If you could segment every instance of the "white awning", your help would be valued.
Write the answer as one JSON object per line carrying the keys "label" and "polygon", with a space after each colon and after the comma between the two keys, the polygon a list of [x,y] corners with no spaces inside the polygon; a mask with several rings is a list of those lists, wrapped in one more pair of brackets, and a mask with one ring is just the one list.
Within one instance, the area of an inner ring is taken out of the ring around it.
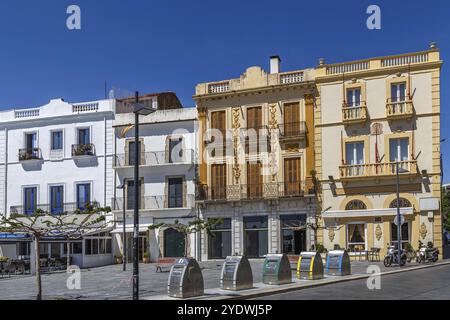
{"label": "white awning", "polygon": [[[366,217],[389,216],[394,216],[398,213],[396,208],[389,208],[387,209],[377,209],[355,210],[351,210],[329,211],[323,213],[323,218],[339,218],[360,217]],[[414,209],[411,207],[407,208],[400,208],[400,213],[403,215],[410,215],[414,214]]]}
{"label": "white awning", "polygon": [[[148,231],[148,227],[152,224],[139,224],[139,232],[144,232]],[[112,231],[111,230],[111,234],[119,234],[123,233],[123,226],[120,226],[118,227]],[[125,229],[126,233],[133,233],[134,229],[133,225],[126,225]]]}

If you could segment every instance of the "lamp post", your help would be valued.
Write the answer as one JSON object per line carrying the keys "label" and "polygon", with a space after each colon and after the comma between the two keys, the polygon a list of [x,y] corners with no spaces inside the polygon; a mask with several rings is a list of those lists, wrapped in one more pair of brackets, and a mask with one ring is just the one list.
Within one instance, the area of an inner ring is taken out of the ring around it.
{"label": "lamp post", "polygon": [[398,263],[400,268],[401,266],[401,262],[400,264],[401,258],[402,246],[401,231],[402,225],[400,209],[400,188],[399,177],[399,173],[404,173],[409,171],[407,170],[399,167],[399,163],[400,162],[396,161],[396,186],[397,208],[397,231],[398,253]]}
{"label": "lamp post", "polygon": [[125,182],[117,187],[117,189],[121,189],[123,193],[122,200],[123,206],[122,204],[123,216],[123,232],[122,238],[123,258],[123,271],[126,271],[127,257],[126,235],[126,212],[125,193]]}
{"label": "lamp post", "polygon": [[135,131],[135,145],[134,156],[135,160],[134,165],[134,212],[133,235],[133,275],[132,279],[133,285],[133,300],[139,300],[139,206],[140,208],[139,197],[140,192],[139,183],[139,166],[140,162],[139,133],[139,116],[141,115],[146,116],[156,111],[156,108],[146,106],[139,103],[139,92],[135,91],[135,103],[133,107],[133,112],[135,116],[135,123],[134,127]]}

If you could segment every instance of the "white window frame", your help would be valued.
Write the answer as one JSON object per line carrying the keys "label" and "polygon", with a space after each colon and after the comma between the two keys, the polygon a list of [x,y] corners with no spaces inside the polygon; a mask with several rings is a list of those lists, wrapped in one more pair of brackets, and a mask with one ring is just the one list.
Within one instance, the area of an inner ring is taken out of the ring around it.
{"label": "white window frame", "polygon": [[[355,88],[350,88],[346,89],[346,99],[348,100],[348,97],[349,92],[353,93],[352,94],[352,105],[349,104],[349,101],[348,101],[347,102],[348,107],[352,108],[350,107],[356,108],[361,106],[362,102],[362,91],[361,87],[353,87]],[[359,91],[359,105],[355,105],[356,99],[356,91]]]}
{"label": "white window frame", "polygon": [[[400,82],[396,83],[392,83],[391,86],[391,95],[392,95],[392,88],[395,87],[396,95],[394,96],[391,96],[391,100],[394,102],[394,98],[395,98],[395,102],[402,102],[406,101],[407,97],[406,95],[407,87],[407,83],[405,82]],[[401,89],[400,91],[401,85],[404,85],[405,87],[404,96],[404,100],[401,100]]]}
{"label": "white window frame", "polygon": [[367,223],[365,222],[351,222],[346,224],[347,244],[347,249],[351,248],[350,247],[350,245],[358,244],[362,244],[363,243],[358,243],[350,242],[350,238],[349,229],[348,227],[351,225],[364,225],[364,250],[367,250],[368,245],[367,232]]}
{"label": "white window frame", "polygon": [[362,144],[363,148],[363,156],[362,158],[363,162],[361,163],[357,163],[357,161],[354,161],[356,162],[352,165],[358,165],[365,164],[365,145],[364,141],[353,141],[351,142],[346,142],[345,145],[346,157],[346,161],[347,165],[351,165],[349,161],[350,159],[347,158],[347,147],[348,145],[352,145],[353,147],[353,158],[352,160],[357,160],[357,150],[356,145],[358,144]]}
{"label": "white window frame", "polygon": [[[411,160],[410,159],[410,144],[409,137],[402,137],[400,138],[390,138],[389,141],[389,146],[390,150],[388,151],[391,151],[391,142],[392,144],[395,140],[396,146],[396,156],[398,160],[398,162],[407,161]],[[405,140],[408,142],[407,155],[407,160],[402,160],[401,147],[401,140]],[[395,162],[395,160],[391,160],[393,155],[391,153],[390,156],[390,162]]]}

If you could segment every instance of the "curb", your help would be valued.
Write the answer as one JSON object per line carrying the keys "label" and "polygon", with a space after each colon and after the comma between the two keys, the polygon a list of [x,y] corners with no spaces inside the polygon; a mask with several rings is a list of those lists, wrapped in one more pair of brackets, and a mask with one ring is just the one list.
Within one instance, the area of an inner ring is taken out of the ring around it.
{"label": "curb", "polygon": [[[262,289],[262,292],[257,292],[239,295],[240,296],[217,296],[213,297],[199,298],[198,300],[208,301],[209,300],[243,300],[267,296],[301,290],[311,288],[324,286],[332,284],[347,282],[356,280],[367,279],[374,274],[365,274],[361,275],[349,276],[348,278],[334,279],[329,281],[317,283],[305,284],[300,286],[297,284],[292,284],[282,288],[277,287],[268,289]],[[413,271],[429,268],[437,267],[446,265],[450,265],[450,261],[444,261],[433,264],[418,266],[413,267],[405,269],[399,269],[380,273],[381,276],[394,274]]]}

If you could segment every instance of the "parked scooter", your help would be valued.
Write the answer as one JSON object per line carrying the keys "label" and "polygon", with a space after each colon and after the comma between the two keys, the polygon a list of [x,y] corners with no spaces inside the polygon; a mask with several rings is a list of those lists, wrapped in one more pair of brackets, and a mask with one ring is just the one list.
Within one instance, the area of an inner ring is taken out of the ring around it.
{"label": "parked scooter", "polygon": [[398,249],[394,246],[388,246],[388,249],[387,254],[384,259],[384,265],[385,267],[389,267],[393,264],[400,264],[400,266],[404,266],[405,265],[407,260],[407,256],[405,252],[403,250],[399,262],[398,255]]}
{"label": "parked scooter", "polygon": [[437,262],[438,260],[439,254],[439,250],[433,246],[433,243],[429,242],[426,247],[423,243],[419,243],[420,247],[417,259],[418,264],[419,263],[432,262]]}

